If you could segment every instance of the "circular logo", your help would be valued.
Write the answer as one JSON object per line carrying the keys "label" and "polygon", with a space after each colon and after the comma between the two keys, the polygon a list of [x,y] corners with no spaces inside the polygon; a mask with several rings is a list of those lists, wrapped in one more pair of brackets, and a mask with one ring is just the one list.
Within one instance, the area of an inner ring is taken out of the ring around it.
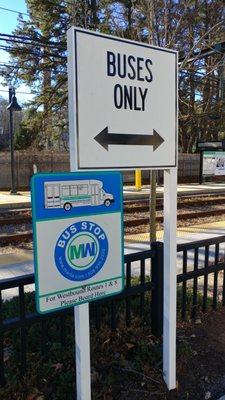
{"label": "circular logo", "polygon": [[95,223],[88,221],[81,221],[71,225],[64,230],[58,239],[55,248],[55,262],[58,269],[61,274],[68,279],[74,281],[80,281],[89,279],[98,273],[105,263],[108,253],[108,242],[107,237],[103,229]]}

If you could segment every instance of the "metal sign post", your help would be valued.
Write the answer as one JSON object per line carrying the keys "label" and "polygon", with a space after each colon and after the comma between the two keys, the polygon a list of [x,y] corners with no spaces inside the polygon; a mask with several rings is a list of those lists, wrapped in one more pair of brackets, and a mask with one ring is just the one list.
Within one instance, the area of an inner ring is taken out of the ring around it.
{"label": "metal sign post", "polygon": [[74,307],[75,338],[75,348],[76,368],[77,400],[91,400],[91,378],[90,355],[90,339],[89,316],[89,304],[87,303]]}
{"label": "metal sign post", "polygon": [[[89,303],[79,305],[74,308],[74,323],[75,341],[76,379],[76,400],[91,400],[91,375],[90,352],[90,331],[89,308]],[[70,150],[70,166],[71,172],[76,171],[75,160],[73,155]]]}
{"label": "metal sign post", "polygon": [[[176,388],[176,248],[177,180],[177,66],[178,56],[177,52],[172,50],[153,46],[78,28],[71,27],[68,32],[68,71],[69,105],[70,147],[71,170],[76,171],[108,169],[164,169],[164,205],[164,318],[163,351],[163,369],[166,384],[170,390]],[[88,307],[75,310],[75,317],[77,352],[77,366],[78,370],[77,395],[79,400],[90,400],[90,391],[85,398],[82,386],[90,371],[90,358],[83,346],[89,347],[88,342],[82,343],[81,334],[89,337],[88,314]],[[84,318],[85,324],[81,327],[81,318]],[[82,366],[86,363],[86,371]],[[87,380],[89,386],[91,380]]]}
{"label": "metal sign post", "polygon": [[177,167],[169,170],[164,170],[164,305],[163,328],[163,372],[165,381],[169,390],[176,388],[176,310],[177,276],[177,268],[176,264],[177,260],[177,242],[176,237],[177,215]]}
{"label": "metal sign post", "polygon": [[[76,400],[91,400],[91,375],[90,352],[90,330],[89,307],[89,303],[88,303],[74,307],[74,322],[75,340],[76,380]],[[76,162],[73,154],[70,150],[70,168],[71,172],[76,171]],[[68,75],[68,79],[70,82],[70,75]],[[69,105],[70,108],[70,102]]]}

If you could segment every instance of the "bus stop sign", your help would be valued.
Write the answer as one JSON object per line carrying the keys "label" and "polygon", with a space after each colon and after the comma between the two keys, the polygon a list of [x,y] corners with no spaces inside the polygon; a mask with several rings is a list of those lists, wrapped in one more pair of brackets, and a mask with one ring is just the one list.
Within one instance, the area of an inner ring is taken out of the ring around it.
{"label": "bus stop sign", "polygon": [[34,175],[32,179],[32,206],[34,241],[36,300],[37,309],[40,313],[44,313],[100,299],[117,293],[123,290],[123,237],[122,228],[123,224],[122,213],[122,189],[121,174],[117,172],[92,173],[40,174]]}

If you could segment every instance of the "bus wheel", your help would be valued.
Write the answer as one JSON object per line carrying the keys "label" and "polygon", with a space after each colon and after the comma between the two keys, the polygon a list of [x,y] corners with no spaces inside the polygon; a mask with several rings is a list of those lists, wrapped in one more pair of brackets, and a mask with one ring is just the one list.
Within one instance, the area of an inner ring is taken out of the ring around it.
{"label": "bus wheel", "polygon": [[111,203],[109,199],[106,199],[104,203],[105,206],[108,207],[109,207]]}
{"label": "bus wheel", "polygon": [[64,204],[64,209],[65,211],[69,211],[72,207],[72,205],[71,204],[67,202],[67,203]]}

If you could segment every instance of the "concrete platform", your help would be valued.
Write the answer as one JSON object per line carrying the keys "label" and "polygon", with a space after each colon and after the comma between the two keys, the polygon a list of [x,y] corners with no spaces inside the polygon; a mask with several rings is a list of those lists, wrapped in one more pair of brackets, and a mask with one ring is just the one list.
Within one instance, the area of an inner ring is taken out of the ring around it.
{"label": "concrete platform", "polygon": [[[206,223],[188,227],[182,228],[177,228],[177,242],[178,244],[213,238],[214,237],[225,235],[225,221],[220,221],[213,223]],[[129,254],[135,252],[147,250],[150,248],[149,239],[149,233],[142,233],[144,234],[127,235],[125,239],[125,254]],[[194,263],[194,250],[189,250],[187,258],[187,270],[192,270]],[[183,253],[177,253],[177,274],[182,272],[183,257]],[[140,274],[140,262],[133,262],[132,265],[132,274],[135,275]],[[204,248],[199,253],[199,268],[204,266],[205,256]],[[214,262],[215,252],[215,246],[209,246],[209,262]],[[220,256],[225,257],[225,243],[220,244]],[[157,231],[157,240],[163,241],[163,231]],[[149,264],[147,264],[147,268],[149,268]]]}
{"label": "concrete platform", "polygon": [[31,250],[22,250],[17,253],[6,253],[0,254],[0,272],[3,265],[9,265],[22,263],[27,262],[33,262],[33,251]]}
{"label": "concrete platform", "polygon": [[[208,194],[217,193],[225,193],[225,184],[221,183],[205,183],[201,185],[199,184],[179,184],[178,187],[178,191],[177,189],[178,196],[182,196],[196,194],[205,194],[210,193]],[[127,186],[125,187],[124,188],[124,198],[127,200],[136,200],[139,198],[149,198],[149,186],[143,186],[143,188],[139,191],[136,190],[135,186]],[[164,186],[158,186],[157,189],[157,197],[163,197]]]}
{"label": "concrete platform", "polygon": [[[182,184],[178,185],[178,196],[183,196],[193,194],[203,194],[210,193],[208,194],[219,193],[225,193],[225,184],[221,183],[205,183],[201,185],[197,184]],[[22,208],[31,207],[31,199],[30,192],[24,192],[20,191],[18,195],[12,195],[7,192],[2,191],[0,194],[0,209],[15,208]],[[143,186],[142,190],[138,191],[136,190],[135,186],[125,186],[123,191],[125,200],[147,199],[149,198],[149,186]],[[159,186],[157,189],[157,197],[163,197],[163,186]]]}
{"label": "concrete platform", "polygon": [[16,195],[12,195],[8,192],[0,192],[0,209],[17,208],[22,208],[31,207],[31,201],[30,192],[18,192],[18,194]]}
{"label": "concrete platform", "polygon": [[[186,243],[190,241],[194,241],[208,239],[213,237],[225,235],[225,221],[216,221],[218,222],[205,223],[187,227],[181,227],[177,229],[177,239],[178,243]],[[149,233],[142,233],[140,234],[135,234],[127,235],[125,239],[125,243],[133,243],[131,242],[149,244]],[[157,241],[163,241],[164,230],[159,230],[161,231],[157,231]]]}
{"label": "concrete platform", "polygon": [[[25,250],[18,253],[14,253],[2,254],[0,256],[0,280],[26,275],[34,272],[33,252],[29,250]],[[18,288],[13,288],[2,291],[2,296],[4,300],[8,300],[13,297],[18,295]],[[25,286],[25,292],[34,291],[35,288],[33,284]]]}

